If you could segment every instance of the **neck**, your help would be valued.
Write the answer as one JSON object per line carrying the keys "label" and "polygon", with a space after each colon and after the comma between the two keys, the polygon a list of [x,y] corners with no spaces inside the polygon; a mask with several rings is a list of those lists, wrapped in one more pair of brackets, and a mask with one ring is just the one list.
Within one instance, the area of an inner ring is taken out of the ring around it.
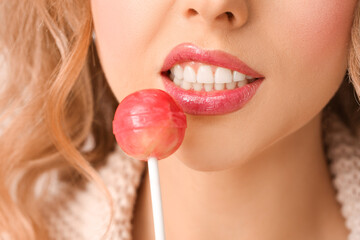
{"label": "neck", "polygon": [[[321,119],[320,114],[301,129],[278,141],[262,153],[238,167],[218,172],[200,172],[189,168],[180,161],[172,156],[167,159],[159,161],[159,168],[166,237],[173,240],[182,239],[196,240],[211,239],[262,239],[266,240],[285,239],[345,239],[348,233],[344,226],[344,220],[340,213],[340,207],[336,200],[322,144],[321,129]],[[144,198],[141,212],[147,209],[148,227],[149,234],[153,235],[152,214],[148,175],[146,170],[144,177],[144,187],[139,196]]]}

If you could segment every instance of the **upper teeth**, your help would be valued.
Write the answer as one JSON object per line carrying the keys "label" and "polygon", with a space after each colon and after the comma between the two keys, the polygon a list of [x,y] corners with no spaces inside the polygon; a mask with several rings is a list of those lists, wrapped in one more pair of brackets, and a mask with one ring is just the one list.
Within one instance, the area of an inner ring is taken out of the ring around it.
{"label": "upper teeth", "polygon": [[215,90],[221,90],[225,88],[229,89],[233,89],[237,86],[240,87],[246,84],[248,80],[254,79],[255,78],[241,73],[237,71],[233,71],[229,69],[221,67],[212,66],[204,64],[200,64],[198,67],[197,73],[191,65],[184,64],[180,65],[181,64],[175,64],[171,69],[170,77],[174,82],[177,85],[187,90],[193,87],[195,90],[200,91],[204,87],[205,91],[211,91],[215,86]]}

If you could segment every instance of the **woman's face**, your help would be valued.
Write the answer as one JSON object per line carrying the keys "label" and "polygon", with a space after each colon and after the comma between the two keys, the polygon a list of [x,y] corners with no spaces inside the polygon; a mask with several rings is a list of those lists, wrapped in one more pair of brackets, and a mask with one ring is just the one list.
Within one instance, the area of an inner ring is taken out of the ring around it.
{"label": "woman's face", "polygon": [[[244,107],[231,113],[209,116],[187,114],[188,128],[182,145],[174,154],[189,167],[203,171],[228,169],[236,166],[254,157],[278,141],[302,128],[321,111],[338,89],[346,72],[348,47],[351,27],[356,0],[172,0],[153,0],[149,1],[137,0],[126,1],[110,0],[91,0],[98,51],[103,69],[112,90],[119,101],[132,92],[148,88],[156,88],[165,90],[160,72],[166,57],[173,48],[182,43],[191,43],[205,50],[221,50],[235,56],[265,77],[257,92]],[[233,16],[231,22],[225,12],[230,12]]]}

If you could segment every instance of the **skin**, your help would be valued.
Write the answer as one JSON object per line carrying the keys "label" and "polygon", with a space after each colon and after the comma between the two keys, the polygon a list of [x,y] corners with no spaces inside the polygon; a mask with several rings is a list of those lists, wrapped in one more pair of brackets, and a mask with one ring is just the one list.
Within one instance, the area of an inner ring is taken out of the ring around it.
{"label": "skin", "polygon": [[[159,166],[166,237],[173,240],[188,239],[266,239],[345,239],[349,233],[340,212],[340,206],[335,197],[335,190],[332,185],[321,138],[321,111],[338,89],[346,72],[351,27],[356,0],[319,0],[311,1],[289,0],[171,0],[131,1],[91,0],[96,36],[96,41],[102,66],[110,86],[119,101],[132,92],[147,88],[164,89],[159,72],[164,60],[173,47],[184,42],[191,42],[204,49],[219,49],[236,56],[266,78],[251,101],[238,111],[219,116],[201,116],[187,115],[188,128],[182,145],[173,155],[159,162]],[[134,212],[133,239],[154,239],[151,202],[148,175],[145,170]],[[225,12],[231,12],[235,19],[230,23]]]}

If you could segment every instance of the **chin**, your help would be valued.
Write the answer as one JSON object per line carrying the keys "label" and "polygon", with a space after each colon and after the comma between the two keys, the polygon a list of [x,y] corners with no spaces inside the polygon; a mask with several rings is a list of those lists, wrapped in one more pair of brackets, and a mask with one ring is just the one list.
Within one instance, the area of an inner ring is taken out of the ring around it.
{"label": "chin", "polygon": [[[234,156],[233,154],[229,155],[223,153],[221,149],[210,151],[210,152],[205,150],[203,151],[200,150],[194,151],[194,148],[187,149],[187,148],[182,146],[182,148],[177,151],[174,155],[175,159],[179,161],[189,168],[196,171],[205,172],[218,172],[227,170],[233,168],[239,167],[245,163],[244,158]],[[218,152],[215,155],[214,152]]]}

